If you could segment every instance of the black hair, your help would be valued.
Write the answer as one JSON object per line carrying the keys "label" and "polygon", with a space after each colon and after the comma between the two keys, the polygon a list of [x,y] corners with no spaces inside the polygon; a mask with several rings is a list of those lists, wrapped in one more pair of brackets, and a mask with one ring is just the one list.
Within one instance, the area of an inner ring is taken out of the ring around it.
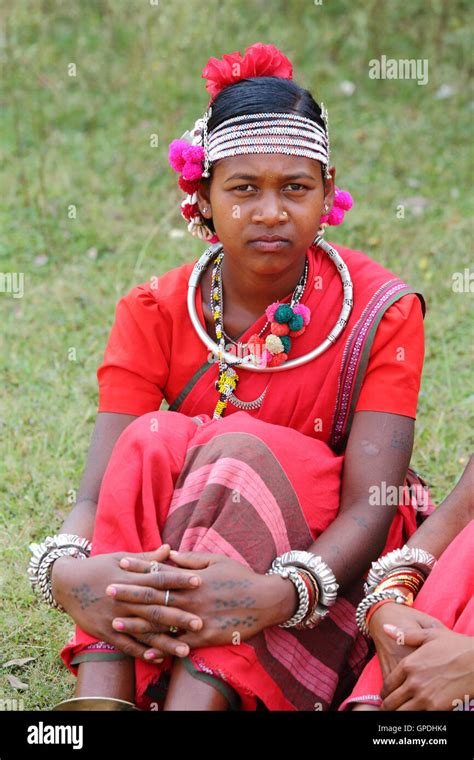
{"label": "black hair", "polygon": [[[325,131],[325,124],[321,114],[321,109],[309,91],[297,85],[294,81],[277,77],[268,76],[243,79],[223,89],[216,97],[212,103],[212,113],[208,122],[209,133],[227,119],[242,115],[277,111],[284,113],[297,113],[315,122]],[[212,220],[207,219],[206,224],[215,232]],[[325,167],[321,164],[322,177],[324,182]],[[208,183],[212,177],[212,165],[210,177]]]}

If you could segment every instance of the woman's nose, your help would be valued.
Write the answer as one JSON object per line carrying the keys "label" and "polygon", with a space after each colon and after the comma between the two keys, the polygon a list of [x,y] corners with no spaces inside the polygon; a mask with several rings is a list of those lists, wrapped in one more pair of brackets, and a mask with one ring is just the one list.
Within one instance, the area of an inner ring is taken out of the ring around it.
{"label": "woman's nose", "polygon": [[287,214],[284,209],[281,197],[279,195],[269,194],[265,197],[261,197],[256,205],[252,215],[254,222],[263,222],[267,224],[275,223],[283,221],[287,218]]}

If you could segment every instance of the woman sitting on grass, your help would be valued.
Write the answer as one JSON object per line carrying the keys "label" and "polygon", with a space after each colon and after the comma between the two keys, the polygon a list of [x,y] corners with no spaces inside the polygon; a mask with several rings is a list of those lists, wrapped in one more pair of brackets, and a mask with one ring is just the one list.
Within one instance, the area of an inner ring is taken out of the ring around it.
{"label": "woman sitting on grass", "polygon": [[[77,503],[62,527],[63,535],[36,548],[31,577],[49,601],[67,611],[77,624],[76,633],[60,654],[77,679],[76,697],[119,698],[143,709],[188,710],[323,710],[337,708],[352,689],[371,652],[355,621],[355,610],[363,595],[363,578],[372,560],[402,545],[417,529],[416,510],[408,501],[373,505],[370,493],[397,489],[401,497],[416,478],[409,469],[423,357],[423,299],[398,277],[359,251],[330,245],[321,238],[326,225],[340,223],[352,199],[335,186],[335,168],[330,163],[327,111],[292,80],[292,64],[275,46],[258,43],[221,61],[211,58],[203,72],[211,98],[208,111],[183,138],[170,144],[170,160],[188,197],[181,208],[190,232],[211,243],[197,263],[179,266],[152,282],[136,286],[119,302],[115,322],[98,375],[100,395],[98,416]],[[163,398],[170,404],[168,411],[157,411]]]}

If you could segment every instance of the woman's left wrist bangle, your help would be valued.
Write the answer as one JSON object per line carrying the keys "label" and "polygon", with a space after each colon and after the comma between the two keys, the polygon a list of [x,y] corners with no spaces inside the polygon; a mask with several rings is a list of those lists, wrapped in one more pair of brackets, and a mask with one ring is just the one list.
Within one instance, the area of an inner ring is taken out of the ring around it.
{"label": "woman's left wrist bangle", "polygon": [[334,575],[326,563],[319,557],[309,552],[292,550],[276,558],[267,574],[279,574],[283,577],[287,577],[294,582],[298,592],[300,603],[298,610],[291,618],[279,626],[287,628],[294,627],[300,629],[313,628],[320,623],[329,612],[331,606],[336,603],[338,586]]}

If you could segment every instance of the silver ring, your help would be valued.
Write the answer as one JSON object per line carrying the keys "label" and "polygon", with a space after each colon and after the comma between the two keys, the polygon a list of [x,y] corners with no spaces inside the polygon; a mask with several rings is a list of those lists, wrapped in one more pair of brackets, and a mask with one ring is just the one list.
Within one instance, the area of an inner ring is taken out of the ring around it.
{"label": "silver ring", "polygon": [[175,634],[173,633],[177,633],[179,629],[175,626],[170,626],[169,628],[169,632]]}
{"label": "silver ring", "polygon": [[169,601],[170,591],[168,588],[165,593],[165,597],[164,606],[168,606]]}
{"label": "silver ring", "polygon": [[156,573],[160,572],[160,563],[159,563],[156,561],[151,561],[150,565],[150,573]]}

